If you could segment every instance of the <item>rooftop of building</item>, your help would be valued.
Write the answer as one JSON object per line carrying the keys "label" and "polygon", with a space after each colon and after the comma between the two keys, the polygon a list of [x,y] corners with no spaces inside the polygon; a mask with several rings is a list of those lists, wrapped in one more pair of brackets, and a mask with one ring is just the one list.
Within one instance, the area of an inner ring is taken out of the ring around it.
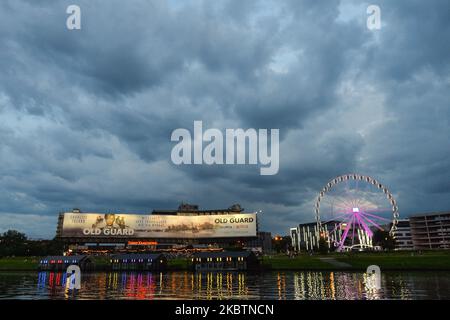
{"label": "rooftop of building", "polygon": [[238,204],[234,204],[231,206],[225,209],[215,209],[203,210],[199,210],[199,206],[194,204],[181,203],[178,208],[177,210],[156,209],[152,211],[152,214],[157,214],[174,215],[186,213],[204,214],[217,213],[229,212],[230,213],[241,213],[244,209]]}
{"label": "rooftop of building", "polygon": [[[192,213],[202,215],[200,214],[223,213],[241,213],[245,210],[238,204],[234,204],[227,208],[221,209],[216,209],[200,210],[198,205],[194,204],[190,204],[182,202],[178,207],[178,209],[155,209],[150,213],[153,215],[176,215],[186,213]],[[84,213],[80,208],[73,208],[72,210],[66,211],[60,213],[60,217],[62,217],[63,213]],[[121,214],[126,214],[125,212]]]}
{"label": "rooftop of building", "polygon": [[87,255],[78,255],[68,256],[64,256],[60,255],[62,256],[47,256],[41,259],[41,261],[56,261],[60,260],[65,261],[67,260],[71,262],[78,262],[88,258],[90,257]]}
{"label": "rooftop of building", "polygon": [[[301,223],[297,225],[300,227],[313,227],[317,225],[317,222],[309,222],[307,223]],[[331,220],[324,223],[322,224],[332,225],[342,223],[342,221],[332,220]],[[290,229],[295,229],[296,227],[292,228]]]}
{"label": "rooftop of building", "polygon": [[450,216],[450,211],[443,211],[441,212],[437,212],[421,213],[417,213],[410,216],[410,218],[419,218],[423,217],[440,216]]}

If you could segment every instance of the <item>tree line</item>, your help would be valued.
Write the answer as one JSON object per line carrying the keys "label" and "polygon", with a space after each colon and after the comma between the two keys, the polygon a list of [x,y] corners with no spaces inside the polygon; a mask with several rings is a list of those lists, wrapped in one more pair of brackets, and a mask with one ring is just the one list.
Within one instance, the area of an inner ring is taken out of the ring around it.
{"label": "tree line", "polygon": [[9,230],[0,235],[0,257],[21,256],[36,256],[55,255],[59,255],[63,252],[64,246],[61,242],[55,239],[49,240],[31,240],[27,238],[26,234],[20,232],[15,230]]}

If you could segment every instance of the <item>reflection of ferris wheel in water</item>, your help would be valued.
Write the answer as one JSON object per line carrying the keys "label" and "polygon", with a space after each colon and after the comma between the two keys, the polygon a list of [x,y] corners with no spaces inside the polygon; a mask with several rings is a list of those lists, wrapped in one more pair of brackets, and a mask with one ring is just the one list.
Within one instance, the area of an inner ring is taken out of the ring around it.
{"label": "reflection of ferris wheel in water", "polygon": [[318,231],[321,232],[319,236],[325,238],[329,247],[334,246],[340,251],[356,248],[372,248],[372,236],[376,230],[386,231],[392,235],[396,228],[397,222],[399,215],[396,201],[388,189],[376,180],[368,176],[356,174],[347,174],[335,178],[328,182],[319,194],[315,207],[315,211]]}

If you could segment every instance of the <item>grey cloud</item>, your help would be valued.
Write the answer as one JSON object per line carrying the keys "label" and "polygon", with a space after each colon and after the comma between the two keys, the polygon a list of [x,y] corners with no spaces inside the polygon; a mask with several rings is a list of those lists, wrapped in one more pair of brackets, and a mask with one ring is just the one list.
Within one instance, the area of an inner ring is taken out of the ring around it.
{"label": "grey cloud", "polygon": [[[89,1],[79,1],[82,11],[82,31],[70,32],[65,29],[65,1],[5,1],[0,4],[0,118],[2,123],[0,134],[0,217],[15,215],[18,222],[23,214],[43,215],[46,229],[59,210],[77,206],[89,210],[115,210],[147,212],[154,208],[173,208],[181,201],[197,202],[203,207],[226,207],[238,201],[248,210],[264,209],[263,227],[278,233],[286,233],[289,226],[298,222],[313,220],[312,205],[319,189],[333,177],[350,171],[376,176],[394,192],[403,215],[420,211],[449,209],[449,159],[450,154],[449,63],[449,5],[447,1],[381,1],[383,28],[374,33],[365,28],[365,9],[346,20],[341,19],[340,2],[294,1],[196,1],[173,4],[156,1],[111,1],[105,6]],[[280,174],[268,177],[259,176],[258,166],[175,166],[170,161],[170,133],[177,128],[192,128],[193,120],[203,120],[206,127],[227,128],[280,128]],[[355,0],[353,10],[365,7]]]}

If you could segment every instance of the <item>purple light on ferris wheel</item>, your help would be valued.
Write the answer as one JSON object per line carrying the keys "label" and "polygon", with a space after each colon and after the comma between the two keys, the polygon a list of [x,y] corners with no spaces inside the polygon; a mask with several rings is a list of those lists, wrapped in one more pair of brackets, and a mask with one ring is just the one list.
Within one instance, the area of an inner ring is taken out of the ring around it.
{"label": "purple light on ferris wheel", "polygon": [[[374,226],[378,229],[383,230],[377,223],[371,220],[375,218],[384,220],[383,218],[376,215],[371,214],[367,214],[364,209],[362,210],[357,207],[353,207],[347,210],[346,214],[347,220],[340,225],[345,227],[344,232],[342,236],[341,240],[339,244],[339,247],[341,250],[344,246],[345,242],[349,235],[349,231],[353,229],[352,236],[352,244],[354,240],[355,229],[358,228],[366,233],[370,237],[374,236],[370,226]],[[368,216],[373,217],[369,218]]]}
{"label": "purple light on ferris wheel", "polygon": [[[319,194],[315,208],[316,218],[318,225],[327,225],[331,222],[335,225],[330,228],[327,227],[326,231],[335,245],[341,249],[345,247],[345,243],[350,241],[353,248],[355,241],[358,237],[360,246],[371,246],[370,238],[373,237],[373,233],[375,229],[384,231],[390,226],[391,233],[397,223],[398,213],[398,209],[393,196],[386,187],[371,177],[357,174],[342,175],[329,181],[329,182]],[[331,196],[329,201],[325,196],[333,189],[335,189],[335,193]],[[385,207],[387,203],[378,201],[386,198],[393,205]],[[343,190],[334,188],[342,182]],[[329,216],[321,215],[320,210],[330,214]],[[350,179],[356,181],[356,186],[349,183]],[[371,195],[379,192],[377,199]],[[340,228],[339,235],[335,232]],[[360,186],[363,182],[365,186]]]}

